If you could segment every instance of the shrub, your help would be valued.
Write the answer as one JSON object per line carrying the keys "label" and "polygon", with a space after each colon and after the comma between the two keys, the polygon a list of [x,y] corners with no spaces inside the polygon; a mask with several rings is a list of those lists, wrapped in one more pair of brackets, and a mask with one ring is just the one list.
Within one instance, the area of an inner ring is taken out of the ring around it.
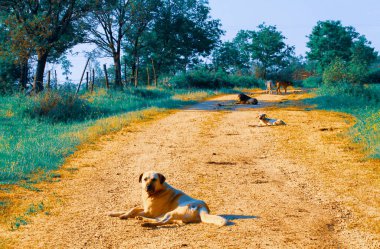
{"label": "shrub", "polygon": [[327,84],[344,82],[348,82],[348,74],[346,62],[340,59],[337,59],[334,61],[324,70],[322,78],[324,83]]}
{"label": "shrub", "polygon": [[176,88],[196,88],[211,89],[222,88],[245,87],[247,88],[252,87],[257,87],[264,86],[264,82],[255,78],[254,76],[246,76],[230,75],[226,73],[221,70],[214,72],[209,71],[202,69],[204,70],[197,70],[186,73],[182,73],[171,78],[169,82],[170,85]]}
{"label": "shrub", "polygon": [[315,88],[319,87],[322,83],[322,77],[318,76],[313,76],[309,77],[302,82],[303,87],[311,88]]}
{"label": "shrub", "polygon": [[45,118],[54,122],[64,122],[76,120],[83,120],[87,117],[91,115],[90,111],[91,109],[87,100],[82,99],[77,97],[74,93],[61,92],[55,91],[47,91],[34,97],[33,104],[25,111],[33,118]]}

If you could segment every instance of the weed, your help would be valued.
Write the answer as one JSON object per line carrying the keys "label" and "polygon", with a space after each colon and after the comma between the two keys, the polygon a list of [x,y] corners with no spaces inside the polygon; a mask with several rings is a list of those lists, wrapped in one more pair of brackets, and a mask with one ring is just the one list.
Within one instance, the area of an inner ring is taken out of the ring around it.
{"label": "weed", "polygon": [[17,216],[13,222],[11,222],[11,230],[13,230],[13,231],[18,229],[19,228],[23,225],[27,225],[28,223],[25,217],[23,216],[18,216],[18,218]]}

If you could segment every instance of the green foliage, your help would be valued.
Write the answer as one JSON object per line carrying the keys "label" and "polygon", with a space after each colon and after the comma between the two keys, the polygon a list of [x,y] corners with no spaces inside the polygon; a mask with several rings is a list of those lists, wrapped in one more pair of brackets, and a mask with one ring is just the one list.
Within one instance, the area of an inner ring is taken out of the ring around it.
{"label": "green foliage", "polygon": [[325,84],[332,83],[348,82],[348,72],[346,62],[340,59],[337,59],[334,61],[324,70],[323,75],[323,81]]}
{"label": "green foliage", "polygon": [[262,24],[258,26],[258,31],[253,31],[251,34],[251,40],[250,49],[252,53],[251,56],[256,65],[264,71],[264,75],[261,76],[265,79],[267,72],[275,72],[289,65],[289,59],[293,56],[294,52],[294,47],[287,46],[284,42],[285,38],[280,31],[277,30],[276,26]]}
{"label": "green foliage", "polygon": [[318,76],[312,76],[310,77],[309,77],[302,82],[302,86],[308,88],[316,88],[320,86],[321,86],[322,80],[322,78]]}
{"label": "green foliage", "polygon": [[[336,71],[332,67],[336,68],[343,65],[338,65],[336,61],[351,62],[352,64],[351,68],[352,76],[344,76],[348,80],[354,81],[359,80],[358,77],[361,72],[365,71],[365,67],[368,67],[376,58],[377,54],[371,46],[371,43],[367,41],[365,37],[356,32],[352,26],[343,27],[340,21],[330,21],[319,21],[310,34],[307,46],[310,50],[307,54],[307,58],[311,61],[316,62],[319,72],[322,73],[327,69],[331,71]],[[335,75],[332,75],[332,78],[338,78],[343,76]],[[330,72],[327,74],[335,74],[334,72]]]}
{"label": "green foliage", "polygon": [[352,128],[350,133],[353,137],[354,141],[364,144],[368,152],[371,157],[380,158],[380,108],[380,87],[376,85],[371,85],[367,86],[356,84],[343,83],[341,84],[332,84],[324,85],[317,90],[318,97],[306,101],[310,104],[317,104],[318,108],[346,112],[352,114],[357,118],[357,122]]}
{"label": "green foliage", "polygon": [[352,60],[348,62],[346,62],[341,59],[337,58],[323,71],[323,81],[325,84],[334,83],[346,82],[355,83],[364,83],[368,79],[369,73],[368,66],[356,60]]}
{"label": "green foliage", "polygon": [[[0,112],[0,183],[10,183],[22,180],[26,180],[23,186],[30,189],[32,185],[28,184],[29,174],[38,171],[47,172],[60,166],[66,157],[73,153],[79,144],[87,141],[92,137],[81,136],[88,130],[95,126],[96,134],[103,134],[121,129],[128,121],[129,116],[125,117],[126,113],[154,107],[159,108],[177,108],[183,105],[194,103],[194,100],[182,100],[175,98],[175,94],[190,94],[194,92],[189,90],[147,89],[131,89],[124,92],[118,91],[106,91],[101,89],[93,94],[81,94],[77,104],[72,104],[72,95],[58,96],[56,92],[46,93],[36,97],[16,96],[0,96],[1,107]],[[116,124],[112,126],[103,120],[108,117]],[[83,103],[87,106],[85,114],[83,108],[78,111],[72,108],[80,108]],[[210,95],[214,92],[201,90],[203,96]],[[69,109],[76,114],[70,114]],[[32,112],[34,109],[38,114]],[[39,117],[33,119],[31,116]]]}
{"label": "green foliage", "polygon": [[64,122],[76,120],[82,120],[86,118],[90,118],[90,115],[94,113],[93,111],[90,111],[90,106],[87,100],[79,98],[72,92],[67,92],[47,91],[36,96],[26,111],[27,114],[34,118],[45,118],[54,122]]}
{"label": "green foliage", "polygon": [[242,55],[239,50],[235,43],[231,42],[223,42],[218,48],[214,50],[213,55],[213,64],[215,68],[219,68],[223,69],[223,71],[231,73],[235,73],[241,70],[246,68],[243,60]]}
{"label": "green foliage", "polygon": [[261,81],[252,76],[244,76],[230,75],[220,70],[213,72],[202,69],[186,73],[182,73],[173,77],[169,82],[169,84],[176,88],[210,88],[210,89],[242,87],[246,88],[261,87],[265,84]]}

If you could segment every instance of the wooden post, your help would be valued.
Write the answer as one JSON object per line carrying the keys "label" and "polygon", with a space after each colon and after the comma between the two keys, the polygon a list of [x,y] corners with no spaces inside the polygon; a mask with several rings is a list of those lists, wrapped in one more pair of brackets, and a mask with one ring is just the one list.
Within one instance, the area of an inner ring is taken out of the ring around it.
{"label": "wooden post", "polygon": [[55,69],[55,88],[57,91],[58,87],[58,81],[57,76],[57,72]]}
{"label": "wooden post", "polygon": [[127,64],[125,56],[124,58],[124,74],[125,82],[125,86],[129,85],[127,79]]}
{"label": "wooden post", "polygon": [[157,87],[157,79],[155,69],[153,58],[151,58],[152,66],[154,81],[155,87]]}
{"label": "wooden post", "polygon": [[93,68],[92,73],[92,79],[91,90],[91,94],[93,92],[95,80],[95,71]]}
{"label": "wooden post", "polygon": [[90,60],[90,59],[89,57],[87,61],[81,77],[80,82],[77,89],[76,94],[78,94],[80,88],[84,75],[85,72],[88,64]]}
{"label": "wooden post", "polygon": [[138,85],[138,78],[139,64],[139,58],[137,58],[136,68],[135,75],[135,80],[134,78],[135,82],[135,87],[139,86]]}
{"label": "wooden post", "polygon": [[32,91],[35,95],[36,93],[36,74],[35,74],[33,83],[33,87]]}
{"label": "wooden post", "polygon": [[52,84],[50,84],[51,76],[51,72],[49,69],[48,74],[47,85],[47,89],[50,89],[50,85]]}
{"label": "wooden post", "polygon": [[86,75],[86,89],[88,92],[89,88],[89,73],[87,70]]}
{"label": "wooden post", "polygon": [[150,80],[149,67],[148,66],[146,67],[147,73],[147,86],[150,86]]}
{"label": "wooden post", "polygon": [[103,65],[105,74],[106,85],[106,88],[109,89],[109,84],[107,71],[106,64]]}

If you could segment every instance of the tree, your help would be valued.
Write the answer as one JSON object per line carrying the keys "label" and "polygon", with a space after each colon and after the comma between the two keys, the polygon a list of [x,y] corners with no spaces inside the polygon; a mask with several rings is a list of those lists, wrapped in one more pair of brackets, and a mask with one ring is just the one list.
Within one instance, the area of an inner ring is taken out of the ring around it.
{"label": "tree", "polygon": [[131,65],[131,84],[135,84],[137,87],[138,76],[137,78],[137,73],[140,55],[141,49],[144,48],[144,36],[145,32],[149,31],[149,26],[159,14],[157,10],[161,3],[161,0],[135,0],[132,4],[131,12],[130,16],[131,16],[130,26],[127,33],[125,37],[124,48],[126,52],[125,60],[128,60]]}
{"label": "tree", "polygon": [[[310,50],[307,54],[308,61],[316,63],[319,73],[323,74],[323,78],[325,83],[330,81],[335,82],[345,81],[354,82],[362,82],[366,77],[368,73],[368,69],[371,63],[376,60],[377,54],[369,41],[364,36],[357,33],[353,27],[349,26],[346,27],[342,25],[340,21],[330,21],[321,21],[314,27],[310,36],[307,46]],[[340,70],[343,72],[338,72]]]}
{"label": "tree", "polygon": [[256,65],[262,72],[262,77],[266,78],[268,73],[275,73],[288,65],[290,59],[294,53],[294,47],[286,45],[284,41],[285,39],[281,32],[277,30],[276,26],[268,26],[263,23],[258,26],[258,31],[254,31],[250,32],[251,43],[249,48],[251,52],[251,57],[253,61]]}
{"label": "tree", "polygon": [[337,58],[347,62],[351,60],[368,64],[376,58],[376,54],[373,48],[370,47],[370,42],[368,42],[364,36],[360,36],[353,27],[349,26],[346,27],[342,25],[340,21],[319,21],[313,29],[311,34],[308,36],[309,40],[307,46],[310,50],[307,54],[307,58],[311,61],[317,61],[320,71],[323,71],[331,63],[337,59]]}
{"label": "tree", "polygon": [[144,53],[143,57],[153,59],[157,74],[173,74],[179,71],[185,71],[190,66],[199,62],[200,57],[209,55],[214,47],[219,43],[220,36],[224,32],[220,29],[221,25],[219,20],[215,20],[210,17],[210,9],[208,5],[208,1],[202,0],[163,0],[161,5],[158,10],[159,15],[154,21],[152,29],[146,37]]}
{"label": "tree", "polygon": [[214,51],[212,55],[213,59],[213,64],[216,69],[222,68],[221,69],[226,72],[235,73],[239,70],[241,70],[244,66],[244,64],[241,58],[241,54],[235,43],[231,42],[224,42],[216,49]]}
{"label": "tree", "polygon": [[83,26],[82,19],[89,9],[91,1],[71,0],[47,1],[21,0],[5,0],[1,2],[0,7],[11,12],[8,23],[14,32],[11,34],[11,38],[16,42],[21,40],[21,36],[29,50],[25,49],[18,51],[22,53],[26,51],[30,52],[30,49],[33,49],[37,55],[37,66],[35,80],[35,91],[39,92],[44,89],[43,82],[44,70],[50,54],[60,55],[69,48],[80,42],[83,34]]}

